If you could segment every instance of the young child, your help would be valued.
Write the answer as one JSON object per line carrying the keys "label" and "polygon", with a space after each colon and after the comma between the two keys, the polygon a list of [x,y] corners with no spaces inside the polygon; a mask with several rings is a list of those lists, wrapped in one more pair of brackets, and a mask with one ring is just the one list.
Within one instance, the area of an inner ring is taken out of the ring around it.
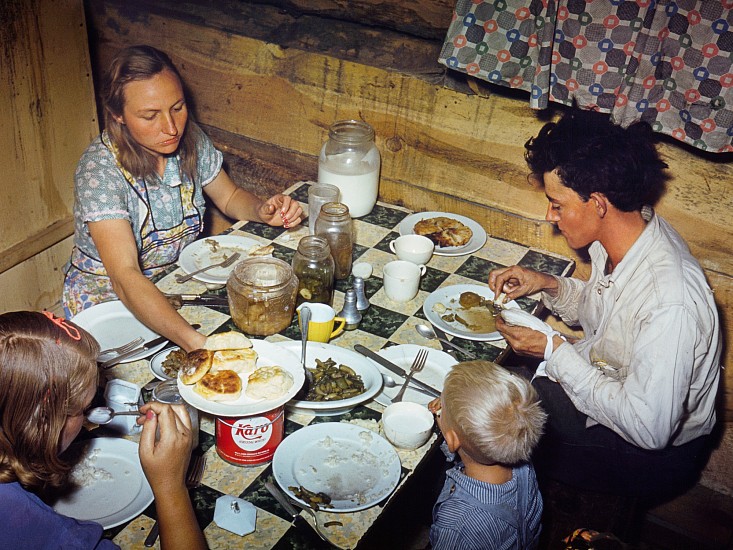
{"label": "young child", "polygon": [[[91,335],[71,322],[58,318],[47,312],[12,312],[0,314],[0,530],[3,548],[71,548],[86,549],[119,548],[111,541],[103,538],[102,525],[88,521],[78,521],[57,513],[40,498],[50,489],[63,487],[73,466],[62,455],[79,433],[84,420],[84,412],[95,396],[98,381],[97,356],[100,347]],[[192,444],[191,424],[185,407],[151,403],[140,408],[146,415],[137,421],[143,425],[139,446],[141,464],[155,496],[162,547],[205,549],[205,541],[196,520],[185,484],[185,474]],[[155,438],[158,425],[161,429],[159,442]]]}
{"label": "young child", "polygon": [[539,404],[536,392],[528,381],[491,362],[478,360],[455,365],[447,376],[441,396],[430,403],[428,408],[435,413],[449,452],[458,454],[460,461],[446,473],[445,485],[433,509],[433,523],[430,530],[430,542],[434,550],[473,549],[528,549],[536,547],[541,527],[540,522],[543,506],[534,471],[529,461],[531,452],[541,436],[546,416]]}

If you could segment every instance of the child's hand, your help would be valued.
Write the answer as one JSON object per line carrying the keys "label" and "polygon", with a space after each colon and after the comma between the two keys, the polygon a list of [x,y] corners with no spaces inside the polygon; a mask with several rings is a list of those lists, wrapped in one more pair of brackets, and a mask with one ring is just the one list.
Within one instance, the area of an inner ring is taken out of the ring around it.
{"label": "child's hand", "polygon": [[437,397],[428,403],[427,407],[433,414],[438,415],[439,415],[442,408],[441,401],[440,397]]}

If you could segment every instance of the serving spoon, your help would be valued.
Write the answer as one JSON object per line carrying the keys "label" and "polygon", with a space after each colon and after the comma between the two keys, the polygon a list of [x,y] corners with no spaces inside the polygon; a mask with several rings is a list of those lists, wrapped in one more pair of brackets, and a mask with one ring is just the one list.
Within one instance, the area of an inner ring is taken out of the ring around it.
{"label": "serving spoon", "polygon": [[438,340],[458,351],[462,353],[467,357],[471,359],[477,359],[477,356],[471,352],[465,349],[444,338],[440,337],[436,334],[431,326],[419,324],[416,327],[417,332],[422,336],[428,339],[433,339]]}
{"label": "serving spoon", "polygon": [[138,410],[132,411],[116,411],[110,407],[105,406],[101,406],[90,409],[85,414],[86,420],[92,423],[102,425],[109,424],[115,416],[132,415],[144,416],[146,414]]}
{"label": "serving spoon", "polygon": [[310,370],[306,367],[306,361],[307,341],[308,329],[312,313],[309,307],[303,305],[299,310],[301,334],[301,362],[305,375],[305,382],[302,387],[295,396],[295,399],[304,399],[312,386],[313,382],[313,375]]}

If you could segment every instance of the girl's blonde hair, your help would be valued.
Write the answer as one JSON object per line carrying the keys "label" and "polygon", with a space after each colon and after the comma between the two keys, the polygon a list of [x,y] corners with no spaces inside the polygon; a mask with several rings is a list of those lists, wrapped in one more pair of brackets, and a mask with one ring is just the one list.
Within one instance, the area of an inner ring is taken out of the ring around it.
{"label": "girl's blonde hair", "polygon": [[0,314],[0,483],[19,481],[26,489],[35,490],[61,486],[65,481],[71,465],[59,457],[62,433],[68,416],[82,414],[89,388],[96,386],[98,378],[96,358],[99,350],[96,340],[84,330],[71,322],[37,312],[20,311]]}
{"label": "girl's blonde hair", "polygon": [[489,361],[478,360],[456,364],[446,378],[442,395],[442,406],[445,410],[450,427],[458,434],[463,450],[479,463],[511,465],[528,461],[532,451],[541,437],[546,419],[546,414],[541,407],[535,390],[528,381]]}

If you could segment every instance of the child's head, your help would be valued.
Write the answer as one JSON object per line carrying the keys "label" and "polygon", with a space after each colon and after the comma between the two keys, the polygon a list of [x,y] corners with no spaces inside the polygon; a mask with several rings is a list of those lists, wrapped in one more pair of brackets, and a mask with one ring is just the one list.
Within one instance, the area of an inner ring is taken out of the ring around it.
{"label": "child's head", "polygon": [[0,315],[0,482],[18,481],[28,488],[37,488],[48,485],[57,486],[62,483],[70,466],[58,457],[78,434],[83,422],[83,412],[94,396],[98,377],[96,358],[100,347],[90,334],[73,324],[47,313],[29,312],[11,312]]}
{"label": "child's head", "polygon": [[460,449],[478,463],[511,465],[528,460],[543,431],[546,415],[539,403],[537,393],[528,381],[489,361],[478,360],[460,363],[454,366],[446,378],[441,398],[441,410],[440,424],[442,431],[453,430],[460,441]]}

